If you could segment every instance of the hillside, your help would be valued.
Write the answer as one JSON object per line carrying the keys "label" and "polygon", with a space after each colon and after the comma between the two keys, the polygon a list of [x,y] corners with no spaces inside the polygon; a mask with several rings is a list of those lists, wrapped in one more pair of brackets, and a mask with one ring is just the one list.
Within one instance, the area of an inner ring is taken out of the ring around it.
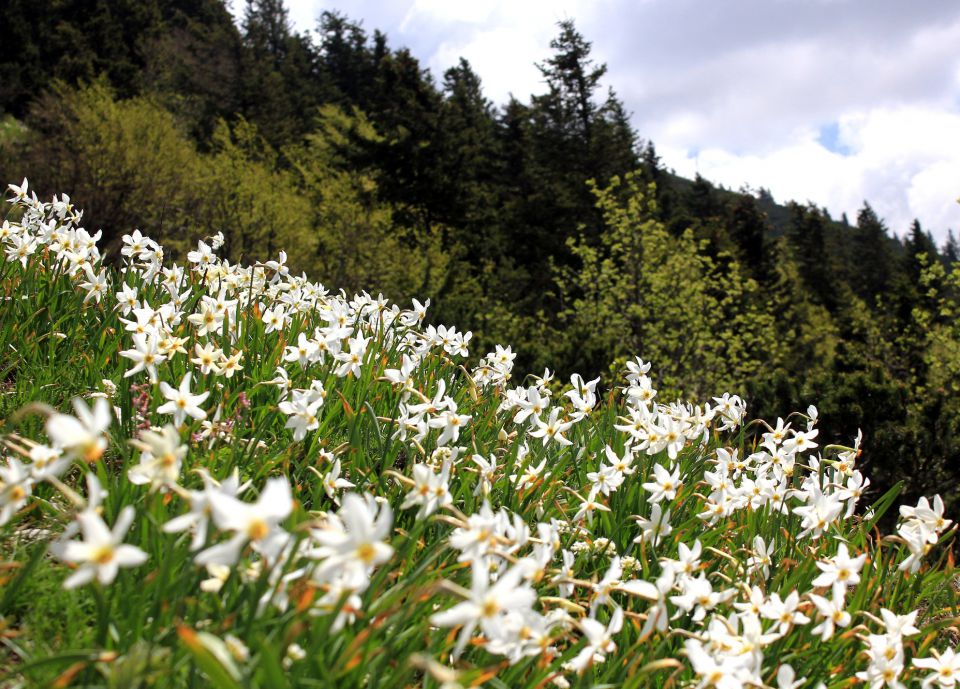
{"label": "hillside", "polygon": [[465,60],[441,75],[430,74],[411,53],[340,13],[324,12],[311,34],[294,32],[281,0],[250,1],[238,27],[221,1],[12,2],[5,6],[0,36],[0,176],[12,180],[27,178],[42,198],[67,192],[112,265],[122,262],[122,236],[137,228],[165,245],[165,258],[182,262],[200,238],[224,232],[223,258],[233,263],[271,260],[286,246],[289,269],[351,293],[363,290],[397,300],[430,299],[432,323],[455,323],[473,333],[473,350],[512,343],[518,381],[548,369],[562,379],[577,371],[609,391],[624,363],[636,355],[659,362],[663,395],[697,401],[719,389],[738,390],[761,418],[817,403],[824,444],[846,442],[862,429],[864,460],[873,477],[872,498],[903,482],[906,502],[937,490],[952,510],[960,494],[960,344],[955,240],[939,248],[920,225],[889,229],[868,204],[846,223],[807,203],[776,204],[768,193],[737,193],[717,188],[705,179],[685,180],[662,168],[654,143],[639,133],[573,21],[563,21],[541,66],[544,92],[496,105],[485,97],[481,80]]}
{"label": "hillside", "polygon": [[[860,436],[838,447],[824,444],[816,406],[763,423],[735,393],[718,390],[694,403],[667,400],[657,365],[632,357],[603,392],[597,380],[515,380],[513,349],[500,344],[471,366],[471,334],[448,325],[425,325],[427,303],[413,300],[410,309],[364,293],[351,296],[289,272],[286,253],[252,266],[222,259],[228,235],[205,237],[178,264],[164,258],[164,247],[139,231],[122,235],[116,266],[104,265],[97,240],[79,226],[82,211],[60,195],[44,203],[23,184],[10,186],[13,206],[0,238],[6,258],[0,272],[6,315],[0,322],[0,441],[5,449],[0,471],[0,686],[195,687],[512,687],[779,687],[848,685],[851,679],[943,686],[953,671],[957,597],[952,550],[956,529],[938,494],[900,508],[893,532],[883,537],[877,527],[896,499],[897,488],[867,507]],[[762,431],[762,444],[750,441],[749,429]]]}

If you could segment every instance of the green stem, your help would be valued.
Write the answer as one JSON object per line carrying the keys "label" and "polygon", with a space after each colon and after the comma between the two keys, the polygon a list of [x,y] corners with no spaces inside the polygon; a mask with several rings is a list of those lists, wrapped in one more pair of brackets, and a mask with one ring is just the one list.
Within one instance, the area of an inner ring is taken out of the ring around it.
{"label": "green stem", "polygon": [[108,628],[110,617],[110,601],[104,594],[103,586],[98,582],[94,582],[93,589],[94,596],[98,610],[97,615],[97,625],[96,646],[102,648],[106,646]]}

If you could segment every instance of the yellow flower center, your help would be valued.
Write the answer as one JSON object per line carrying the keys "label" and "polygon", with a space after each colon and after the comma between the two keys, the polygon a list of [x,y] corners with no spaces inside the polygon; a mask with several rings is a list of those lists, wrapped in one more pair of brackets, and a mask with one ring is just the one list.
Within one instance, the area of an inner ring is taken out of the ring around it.
{"label": "yellow flower center", "polygon": [[486,599],[481,609],[481,615],[484,617],[492,617],[498,613],[500,609],[500,607],[496,601],[492,599]]}
{"label": "yellow flower center", "polygon": [[247,534],[251,540],[259,540],[265,537],[269,532],[269,527],[263,519],[254,519],[248,527]]}
{"label": "yellow flower center", "polygon": [[356,549],[356,554],[359,559],[366,564],[370,564],[375,559],[376,551],[373,545],[369,543],[363,543]]}
{"label": "yellow flower center", "polygon": [[99,565],[105,565],[111,562],[114,557],[114,551],[112,546],[103,546],[95,550],[91,559],[93,562]]}

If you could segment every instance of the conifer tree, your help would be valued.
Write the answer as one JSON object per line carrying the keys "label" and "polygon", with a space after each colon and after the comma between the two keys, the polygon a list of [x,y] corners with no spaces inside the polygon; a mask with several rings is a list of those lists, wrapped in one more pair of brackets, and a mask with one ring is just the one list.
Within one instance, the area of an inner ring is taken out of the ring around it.
{"label": "conifer tree", "polygon": [[853,252],[849,267],[853,274],[850,283],[856,294],[869,303],[874,303],[876,299],[888,290],[894,277],[892,273],[895,263],[886,226],[867,202],[857,215],[857,223],[853,234],[851,247]]}
{"label": "conifer tree", "polygon": [[[904,267],[910,279],[911,284],[918,284],[924,267],[930,263],[929,259],[933,259],[939,255],[936,245],[931,236],[924,231],[919,221],[915,219],[912,224],[905,242]],[[925,255],[928,260],[923,262],[920,255]]]}
{"label": "conifer tree", "polygon": [[377,63],[384,57],[387,51],[385,36],[377,31],[372,49],[367,34],[360,24],[351,21],[340,12],[324,11],[317,21],[317,34],[319,38],[318,57],[324,73],[328,76],[333,90],[329,101],[342,106],[356,106],[365,111],[371,110],[374,99]]}
{"label": "conifer tree", "polygon": [[278,148],[289,143],[295,143],[309,130],[315,115],[315,110],[325,96],[324,81],[315,68],[314,49],[308,37],[295,33],[283,0],[247,0],[242,27],[244,49],[242,63],[242,113],[257,125],[260,132],[271,145]]}
{"label": "conifer tree", "polygon": [[942,251],[943,257],[946,264],[952,268],[953,264],[960,260],[960,245],[952,229],[950,229]]}
{"label": "conifer tree", "polygon": [[508,239],[503,233],[498,187],[502,180],[504,168],[493,105],[483,94],[480,79],[467,60],[461,58],[459,64],[445,71],[443,83],[444,98],[439,114],[438,129],[444,133],[439,142],[436,198],[438,219],[445,225],[462,228],[461,236],[471,261],[480,262],[485,260],[498,261],[502,258]]}
{"label": "conifer tree", "polygon": [[832,310],[835,305],[837,296],[834,283],[831,262],[826,249],[826,221],[820,209],[812,204],[805,206],[792,202],[788,206],[790,216],[787,236],[805,286],[816,302]]}
{"label": "conifer tree", "polygon": [[[524,256],[528,266],[542,266],[549,255],[561,263],[570,263],[571,255],[563,248],[565,240],[583,227],[587,241],[597,242],[602,220],[585,182],[592,179],[601,182],[636,169],[639,163],[635,150],[635,138],[625,112],[611,91],[603,103],[598,100],[601,79],[607,70],[605,65],[597,65],[590,56],[591,44],[577,31],[572,19],[559,22],[559,35],[550,43],[554,54],[538,65],[548,92],[532,97],[526,119],[515,123],[521,134],[522,179],[519,186],[524,195],[515,201],[519,214],[518,231],[525,233],[521,244],[530,251]],[[550,285],[539,270],[531,270],[535,289],[546,290]],[[520,109],[512,108],[510,115],[521,114]]]}
{"label": "conifer tree", "polygon": [[735,245],[743,267],[748,271],[762,284],[766,284],[772,277],[767,241],[769,226],[765,215],[760,212],[755,198],[749,194],[740,194],[727,208],[727,217],[726,222],[730,238]]}

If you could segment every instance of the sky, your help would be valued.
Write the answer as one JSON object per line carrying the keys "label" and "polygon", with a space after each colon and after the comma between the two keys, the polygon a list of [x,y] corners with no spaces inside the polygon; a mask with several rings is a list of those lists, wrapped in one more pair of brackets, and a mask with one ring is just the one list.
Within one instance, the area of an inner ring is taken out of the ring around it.
{"label": "sky", "polygon": [[297,30],[312,30],[321,11],[337,9],[369,30],[382,29],[393,48],[406,47],[438,78],[463,55],[483,80],[485,94],[499,105],[511,94],[523,101],[545,89],[535,63],[548,57],[558,21],[570,18],[593,47],[592,56],[609,67],[603,86],[613,88],[625,105],[640,138],[653,141],[663,164],[684,176],[699,174],[730,189],[767,187],[778,201],[812,202],[838,217],[845,212],[852,221],[867,200],[894,233],[904,235],[915,217],[942,243],[948,228],[960,228],[960,3],[950,0],[569,0],[286,0]]}

